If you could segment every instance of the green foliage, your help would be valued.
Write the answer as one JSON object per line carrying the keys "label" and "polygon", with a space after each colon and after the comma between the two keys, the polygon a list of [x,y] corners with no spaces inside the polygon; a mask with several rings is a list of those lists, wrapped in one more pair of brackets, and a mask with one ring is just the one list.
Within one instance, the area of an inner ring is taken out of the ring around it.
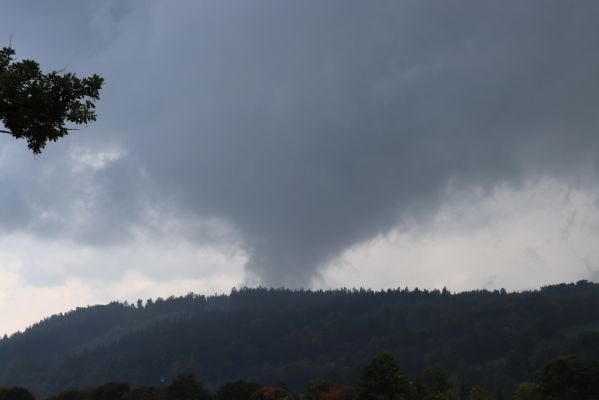
{"label": "green foliage", "polygon": [[15,52],[12,48],[5,48],[0,49],[0,120],[6,129],[1,131],[10,134],[16,138],[22,138],[27,141],[29,149],[35,154],[40,154],[48,141],[54,141],[68,134],[70,129],[64,124],[69,122],[78,125],[96,121],[95,102],[98,98],[104,79],[96,74],[82,79],[71,73],[63,73],[55,71],[46,74],[42,72],[37,62],[33,60],[24,60],[16,62],[13,60]]}
{"label": "green foliage", "polygon": [[[588,359],[599,359],[599,332],[584,331],[572,336],[562,334],[571,327],[592,326],[591,321],[599,321],[599,284],[581,283],[550,286],[538,291],[505,294],[486,290],[443,295],[440,291],[411,291],[400,289],[384,291],[352,290],[311,291],[275,290],[262,288],[237,290],[228,295],[209,296],[189,295],[145,302],[141,307],[116,303],[82,308],[48,318],[22,332],[0,340],[0,386],[13,386],[24,382],[30,390],[43,396],[74,387],[92,387],[109,380],[127,380],[134,386],[156,384],[160,377],[171,379],[179,373],[192,373],[200,378],[207,389],[216,392],[224,382],[239,378],[268,383],[285,382],[289,390],[300,391],[317,377],[341,384],[358,381],[362,369],[374,354],[387,349],[401,362],[402,373],[418,382],[427,375],[425,368],[430,365],[445,365],[465,398],[471,384],[476,383],[511,394],[520,381],[533,381],[535,372],[559,354],[579,353]],[[433,385],[435,374],[430,374],[427,385]]]}
{"label": "green foliage", "polygon": [[454,383],[451,380],[447,371],[440,366],[426,368],[422,376],[412,382],[415,400],[457,400],[458,396],[456,392]]}
{"label": "green foliage", "polygon": [[[164,396],[163,391],[154,387],[144,386],[142,387],[135,388],[131,390],[124,396],[124,400],[163,400]],[[71,400],[69,399],[63,399],[66,400]]]}
{"label": "green foliage", "polygon": [[522,382],[517,386],[513,396],[513,400],[543,400],[544,398],[542,394],[539,386],[535,383],[526,382]]}
{"label": "green foliage", "polygon": [[[358,386],[358,397],[350,386],[339,388],[329,381],[319,379],[311,381],[303,394],[297,394],[280,387],[256,384],[240,380],[226,383],[218,391],[213,400],[356,400],[360,399],[437,400],[500,400],[504,398],[501,390],[492,391],[479,384],[463,385],[464,391],[461,398],[456,394],[455,386],[444,369],[438,366],[426,369],[424,373],[411,380],[402,374],[396,360],[387,353],[380,353],[366,365]],[[599,363],[586,361],[576,355],[558,357],[547,363],[539,372],[537,382],[521,382],[515,389],[512,400],[584,400],[599,399]],[[68,390],[48,398],[48,400],[211,400],[210,396],[192,374],[179,374],[166,389],[149,386],[142,386],[131,389],[128,382],[110,382],[85,391]],[[16,387],[9,389],[0,389],[0,400],[36,400],[29,391],[21,387]]]}
{"label": "green foliage", "polygon": [[470,390],[466,398],[466,400],[495,400],[495,396],[488,390],[479,385],[473,385]]}
{"label": "green foliage", "polygon": [[411,390],[409,382],[407,378],[401,374],[400,367],[396,361],[389,353],[383,352],[377,355],[364,369],[360,380],[358,400],[402,400],[411,398]]}
{"label": "green foliage", "polygon": [[108,382],[95,389],[91,394],[91,400],[119,400],[123,399],[130,389],[129,383],[125,382]]}
{"label": "green foliage", "polygon": [[14,387],[9,389],[0,389],[0,400],[35,400],[34,396],[26,389],[22,387]]}
{"label": "green foliage", "polygon": [[174,379],[172,383],[167,389],[167,393],[166,400],[209,400],[210,398],[209,394],[204,389],[201,383],[191,374],[180,374]]}
{"label": "green foliage", "polygon": [[423,383],[426,391],[430,393],[439,392],[444,392],[450,390],[455,390],[455,385],[451,380],[447,371],[443,367],[439,366],[431,367],[425,369],[423,376]]}
{"label": "green foliage", "polygon": [[356,395],[353,389],[348,387],[340,387],[326,380],[318,379],[310,382],[302,398],[306,400],[356,400]]}
{"label": "green foliage", "polygon": [[278,387],[267,386],[263,386],[253,393],[249,400],[281,400],[286,399],[290,397],[288,393],[285,389]]}
{"label": "green foliage", "polygon": [[599,399],[599,363],[595,362],[589,362],[577,355],[570,355],[556,358],[544,366],[539,373],[537,380],[539,386],[542,394],[549,400],[562,400],[571,399],[584,400]]}
{"label": "green foliage", "polygon": [[248,400],[256,391],[262,387],[262,386],[256,383],[241,380],[227,383],[220,388],[215,396],[215,400]]}
{"label": "green foliage", "polygon": [[424,398],[424,400],[459,400],[459,398],[454,389],[449,389],[448,390],[435,392],[427,394]]}
{"label": "green foliage", "polygon": [[331,382],[321,379],[317,379],[319,380],[314,380],[309,383],[306,391],[303,397],[307,400],[321,400],[325,399],[327,394],[335,387]]}
{"label": "green foliage", "polygon": [[88,394],[82,391],[73,389],[70,389],[50,397],[49,396],[47,400],[87,400],[89,396],[88,395]]}

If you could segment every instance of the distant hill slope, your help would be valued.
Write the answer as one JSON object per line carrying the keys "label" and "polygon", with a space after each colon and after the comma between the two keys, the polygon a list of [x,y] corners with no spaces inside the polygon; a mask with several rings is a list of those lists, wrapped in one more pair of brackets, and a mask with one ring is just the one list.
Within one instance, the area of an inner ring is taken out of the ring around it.
{"label": "distant hill slope", "polygon": [[303,389],[308,380],[324,377],[341,383],[355,381],[360,369],[377,351],[386,350],[396,356],[406,374],[417,374],[429,365],[441,364],[455,374],[455,378],[464,383],[475,382],[510,390],[515,383],[531,378],[538,367],[556,355],[577,352],[595,360],[599,355],[599,284],[582,282],[545,287],[538,291],[515,293],[477,291],[452,294],[446,291],[394,290],[378,292],[366,290],[302,291],[263,289],[233,290],[230,295],[206,297],[194,295],[151,301],[142,306],[115,303],[78,309],[65,314],[52,316],[19,333],[0,341],[0,386],[25,386],[42,395],[73,387],[84,387],[120,379],[135,384],[160,385],[182,372],[192,372],[212,390],[228,380],[245,379]]}

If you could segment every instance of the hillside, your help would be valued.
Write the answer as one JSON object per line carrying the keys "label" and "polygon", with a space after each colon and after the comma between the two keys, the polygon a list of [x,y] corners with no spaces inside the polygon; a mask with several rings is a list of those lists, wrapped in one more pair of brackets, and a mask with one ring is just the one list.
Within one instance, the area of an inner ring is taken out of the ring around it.
{"label": "hillside", "polygon": [[455,379],[464,384],[475,382],[510,391],[516,383],[529,379],[542,364],[559,354],[578,353],[590,359],[599,358],[599,284],[582,281],[575,284],[554,285],[530,292],[476,291],[452,294],[447,291],[393,290],[379,292],[366,290],[299,291],[263,288],[234,290],[228,295],[206,297],[192,294],[130,305],[117,303],[83,308],[48,318],[22,332],[0,341],[0,387],[25,386],[39,394],[51,394],[70,387],[86,387],[117,380],[157,386],[184,372],[194,373],[212,391],[224,382],[240,379],[283,385],[293,390],[303,389],[308,381],[315,378],[325,378],[341,383],[355,381],[360,370],[378,351],[385,350],[396,356],[405,374],[417,375],[427,366],[439,364],[456,374]]}

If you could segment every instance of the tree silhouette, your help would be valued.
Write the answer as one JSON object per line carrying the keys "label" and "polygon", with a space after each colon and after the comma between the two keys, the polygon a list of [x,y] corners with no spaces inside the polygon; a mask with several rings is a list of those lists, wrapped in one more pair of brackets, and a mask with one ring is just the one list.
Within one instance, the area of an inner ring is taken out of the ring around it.
{"label": "tree silhouette", "polygon": [[305,395],[305,400],[323,400],[327,395],[335,386],[331,382],[324,380],[319,379],[310,382],[307,388]]}
{"label": "tree silhouette", "polygon": [[256,383],[239,380],[241,381],[230,382],[223,385],[218,391],[215,397],[216,400],[248,400],[256,391],[262,387],[261,385]]}
{"label": "tree silhouette", "polygon": [[538,385],[534,383],[526,382],[522,382],[517,386],[513,396],[513,400],[543,400],[544,398],[543,394],[542,394]]}
{"label": "tree silhouette", "polygon": [[468,396],[467,394],[466,400],[492,400],[495,398],[491,393],[490,391],[486,389],[479,385],[473,385],[470,390]]}
{"label": "tree silhouette", "polygon": [[0,50],[0,120],[5,127],[0,132],[7,133],[18,139],[26,139],[29,148],[35,155],[40,154],[49,140],[54,141],[66,135],[73,129],[66,126],[68,122],[78,125],[96,121],[95,101],[99,99],[99,92],[103,83],[103,78],[95,74],[84,78],[78,78],[75,74],[55,71],[46,74],[42,72],[37,62],[33,60],[14,61],[15,50],[9,47],[5,47]]}
{"label": "tree silhouette", "polygon": [[541,391],[548,399],[555,400],[562,400],[571,399],[584,400],[599,399],[599,363],[595,362],[590,362],[577,355],[569,355],[555,358],[545,365],[538,374],[537,383],[539,384]]}
{"label": "tree silhouette", "polygon": [[381,352],[364,368],[360,382],[358,400],[406,400],[411,398],[411,392],[409,382],[407,378],[401,374],[400,367],[394,358],[386,352]]}
{"label": "tree silhouette", "polygon": [[167,389],[167,400],[209,400],[210,396],[205,390],[200,382],[191,374],[180,374],[174,379],[172,383]]}
{"label": "tree silhouette", "polygon": [[26,389],[22,387],[14,387],[9,389],[0,389],[0,400],[35,400],[34,396]]}

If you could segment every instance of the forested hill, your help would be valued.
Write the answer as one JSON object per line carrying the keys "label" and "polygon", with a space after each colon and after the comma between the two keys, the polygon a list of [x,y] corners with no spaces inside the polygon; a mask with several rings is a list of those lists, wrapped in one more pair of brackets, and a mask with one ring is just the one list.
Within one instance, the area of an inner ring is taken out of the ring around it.
{"label": "forested hill", "polygon": [[393,290],[379,292],[366,290],[298,291],[262,288],[234,290],[228,295],[206,297],[196,295],[142,302],[132,305],[116,303],[77,309],[68,313],[50,317],[19,333],[0,340],[0,387],[24,386],[39,394],[51,394],[67,388],[93,386],[109,381],[127,381],[134,385],[161,385],[180,373],[194,373],[210,390],[227,381],[242,379],[287,386],[290,390],[303,389],[310,379],[322,378],[341,383],[355,381],[362,367],[379,351],[385,350],[396,356],[405,374],[418,375],[425,367],[439,364],[455,374],[454,378],[463,384],[474,382],[510,391],[516,383],[530,379],[541,365],[558,355],[578,353],[590,359],[599,359],[599,284],[582,281],[575,284],[561,284],[530,292],[476,291],[452,294],[447,291]]}

